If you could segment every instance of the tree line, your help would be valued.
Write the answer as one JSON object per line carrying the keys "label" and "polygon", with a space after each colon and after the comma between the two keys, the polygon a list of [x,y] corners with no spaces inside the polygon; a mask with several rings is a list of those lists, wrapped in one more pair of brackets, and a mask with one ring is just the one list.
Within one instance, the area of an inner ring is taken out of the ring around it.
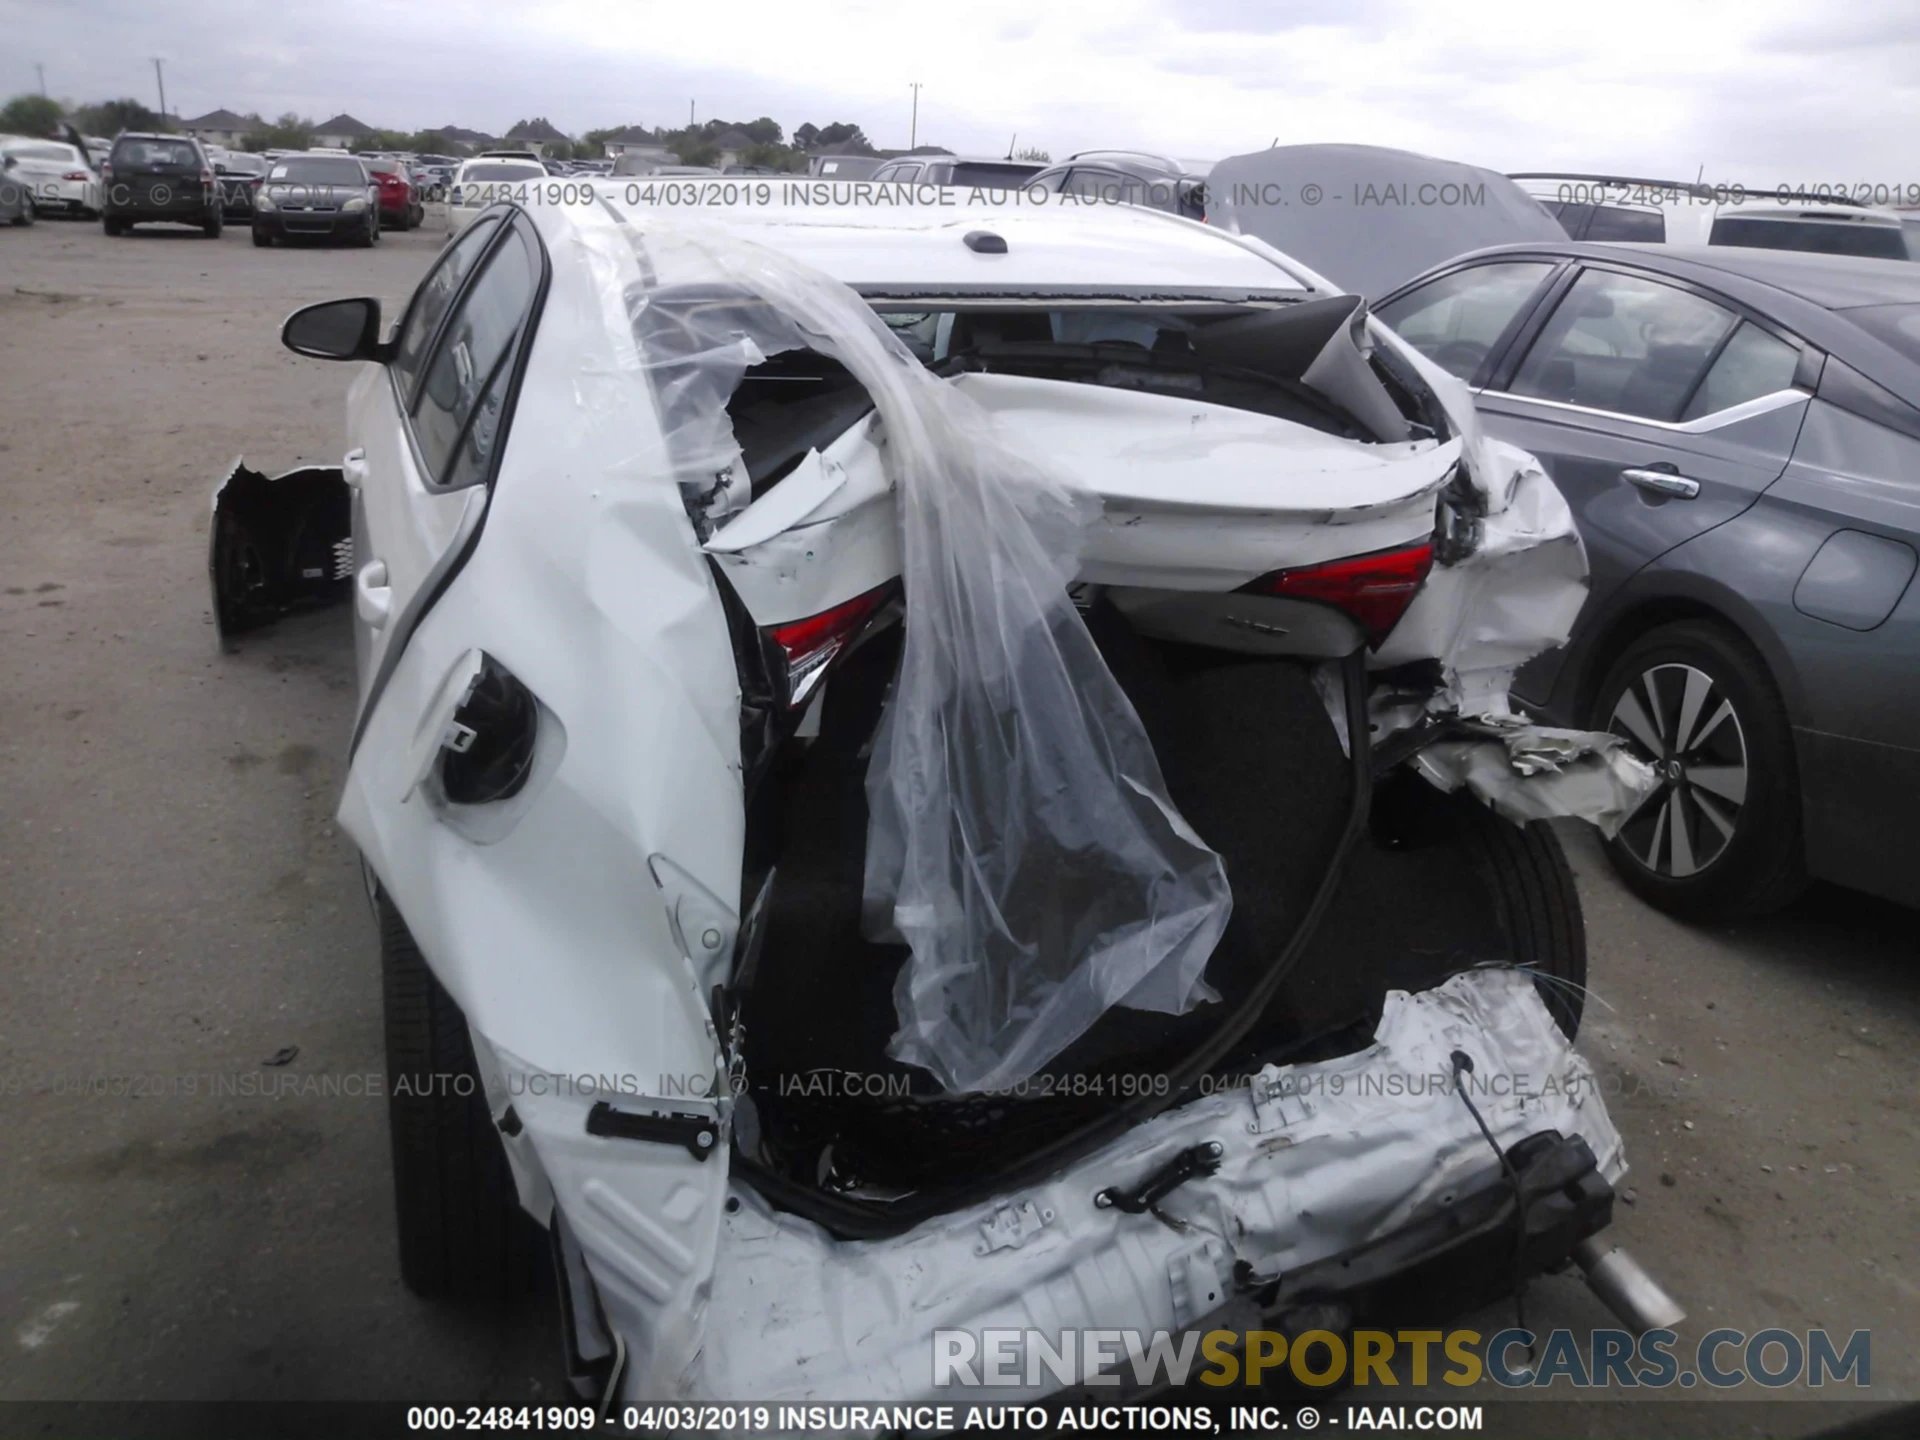
{"label": "tree line", "polygon": [[[687,165],[712,165],[721,158],[721,139],[736,131],[749,142],[739,150],[739,163],[786,171],[804,171],[811,153],[878,154],[858,123],[837,122],[823,126],[805,122],[788,136],[779,123],[764,115],[751,121],[711,120],[677,128],[657,128],[646,132]],[[83,105],[65,104],[37,94],[22,94],[0,107],[0,132],[51,138],[64,120],[85,135],[112,136],[122,131],[166,131],[176,124],[131,97]],[[242,147],[253,151],[308,148],[313,142],[316,122],[288,111],[271,121],[254,114]],[[469,148],[442,130],[408,131],[372,130],[354,139],[355,150],[387,150],[420,154],[462,154]],[[612,135],[646,127],[610,127],[588,131],[576,139],[541,142],[544,153],[558,159],[604,159],[606,142]],[[518,122],[508,133],[552,128],[541,116]]]}

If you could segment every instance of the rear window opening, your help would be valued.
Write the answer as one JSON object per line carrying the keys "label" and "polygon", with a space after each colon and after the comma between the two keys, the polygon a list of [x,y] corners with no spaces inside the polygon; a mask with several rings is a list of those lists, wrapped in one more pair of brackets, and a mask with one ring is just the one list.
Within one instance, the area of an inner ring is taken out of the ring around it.
{"label": "rear window opening", "polygon": [[[1337,437],[1365,442],[1407,440],[1406,429],[1369,422],[1303,378],[1350,312],[1337,303],[1307,302],[1278,308],[1222,305],[1045,308],[1029,306],[906,309],[889,305],[881,318],[914,355],[937,374],[990,373],[1065,381],[1193,399],[1282,419]],[[1401,374],[1375,354],[1371,369],[1400,418],[1426,438],[1438,432],[1434,412],[1417,394],[1425,388],[1410,374]]]}
{"label": "rear window opening", "polygon": [[746,371],[726,406],[751,484],[756,499],[790,473],[809,451],[824,449],[874,408],[868,392],[839,361],[808,348],[782,352]]}

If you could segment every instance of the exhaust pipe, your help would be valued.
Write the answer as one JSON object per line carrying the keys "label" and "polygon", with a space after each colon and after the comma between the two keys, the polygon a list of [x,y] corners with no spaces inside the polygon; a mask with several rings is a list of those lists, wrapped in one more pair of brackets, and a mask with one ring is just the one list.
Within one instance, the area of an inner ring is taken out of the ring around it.
{"label": "exhaust pipe", "polygon": [[1685,1318],[1685,1312],[1623,1247],[1608,1244],[1596,1234],[1580,1241],[1572,1252],[1591,1290],[1616,1316],[1637,1333],[1660,1329],[1675,1329]]}

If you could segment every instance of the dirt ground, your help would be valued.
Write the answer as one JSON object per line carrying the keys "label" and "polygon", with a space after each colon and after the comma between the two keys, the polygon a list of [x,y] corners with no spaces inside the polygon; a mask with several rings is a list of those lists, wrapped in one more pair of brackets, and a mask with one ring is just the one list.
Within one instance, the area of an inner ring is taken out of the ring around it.
{"label": "dirt ground", "polygon": [[[254,249],[239,226],[212,242],[185,230],[107,239],[96,224],[50,221],[0,234],[0,1122],[0,1398],[379,1398],[473,1403],[563,1401],[556,1323],[540,1304],[504,1317],[440,1311],[410,1297],[396,1276],[383,1103],[374,1097],[208,1093],[213,1077],[377,1077],[383,1064],[374,933],[351,851],[332,823],[353,694],[346,614],[310,615],[221,655],[208,614],[206,534],[211,488],[237,454],[267,471],[339,458],[348,367],[301,360],[279,347],[278,322],[306,301],[370,292],[397,309],[437,252],[440,230],[387,235],[376,250]],[[1764,923],[1709,931],[1666,921],[1620,889],[1588,834],[1567,833],[1586,905],[1594,993],[1581,1045],[1601,1073],[1633,1167],[1617,1210],[1617,1234],[1689,1310],[1679,1353],[1713,1327],[1872,1330],[1872,1399],[1920,1399],[1920,984],[1913,913],[1824,887]],[[1537,1283],[1528,1318],[1539,1328],[1610,1323],[1576,1278]],[[1578,1423],[1587,1434],[1676,1434],[1654,1398],[1622,1404],[1616,1392]],[[1813,1429],[1817,1406],[1757,1418],[1773,1434]],[[1486,1334],[1511,1322],[1504,1308],[1470,1321]],[[1683,1398],[1766,1399],[1753,1386]]]}

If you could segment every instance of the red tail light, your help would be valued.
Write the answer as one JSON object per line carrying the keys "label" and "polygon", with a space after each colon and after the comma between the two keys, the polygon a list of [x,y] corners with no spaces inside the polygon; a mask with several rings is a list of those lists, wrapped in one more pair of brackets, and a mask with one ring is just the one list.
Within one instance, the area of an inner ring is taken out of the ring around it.
{"label": "red tail light", "polygon": [[784,659],[786,699],[789,708],[798,707],[810,697],[836,657],[864,631],[897,589],[896,582],[889,582],[817,615],[767,628],[763,632]]}
{"label": "red tail light", "polygon": [[1333,605],[1354,619],[1367,635],[1370,648],[1378,649],[1393,629],[1426,579],[1433,561],[1433,544],[1423,541],[1413,546],[1340,559],[1316,565],[1272,572],[1241,587],[1244,592],[1285,596]]}
{"label": "red tail light", "polygon": [[92,178],[88,172],[75,170],[65,173],[62,177],[63,181],[74,182],[84,182]]}

